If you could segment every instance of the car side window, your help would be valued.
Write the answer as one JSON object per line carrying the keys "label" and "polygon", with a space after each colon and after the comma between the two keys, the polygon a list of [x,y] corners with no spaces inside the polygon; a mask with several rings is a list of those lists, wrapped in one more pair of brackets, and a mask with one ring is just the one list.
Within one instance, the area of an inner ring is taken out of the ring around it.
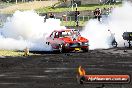
{"label": "car side window", "polygon": [[54,38],[55,34],[55,32],[52,32],[51,36],[49,37]]}
{"label": "car side window", "polygon": [[54,39],[55,38],[59,38],[59,33],[57,32],[56,31]]}

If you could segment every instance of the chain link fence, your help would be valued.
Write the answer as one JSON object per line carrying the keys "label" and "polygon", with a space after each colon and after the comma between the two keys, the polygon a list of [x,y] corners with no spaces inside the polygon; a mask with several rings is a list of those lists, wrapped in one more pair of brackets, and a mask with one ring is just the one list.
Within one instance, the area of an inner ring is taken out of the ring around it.
{"label": "chain link fence", "polygon": [[[62,16],[61,21],[75,21],[75,16]],[[87,21],[91,18],[93,17],[89,16],[80,16],[82,17],[78,17],[78,21]]]}
{"label": "chain link fence", "polygon": [[[61,25],[68,26],[76,26],[75,17],[76,16],[63,16],[55,19],[60,19],[61,21]],[[79,16],[78,18],[79,26],[84,26],[85,22],[86,22],[92,18],[94,17],[88,16]],[[3,24],[7,19],[7,17],[11,17],[13,15],[0,14],[0,27],[4,25]]]}
{"label": "chain link fence", "polygon": [[[67,26],[76,26],[75,16],[69,16],[63,15],[61,19],[60,17],[62,25]],[[94,17],[91,16],[80,16],[79,15],[78,20],[80,26],[84,26],[85,23],[92,18]]]}

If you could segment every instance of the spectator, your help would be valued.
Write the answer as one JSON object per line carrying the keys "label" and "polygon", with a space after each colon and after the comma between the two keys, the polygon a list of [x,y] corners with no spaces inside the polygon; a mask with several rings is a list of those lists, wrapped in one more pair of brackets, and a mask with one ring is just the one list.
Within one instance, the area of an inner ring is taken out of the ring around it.
{"label": "spectator", "polygon": [[110,7],[110,13],[112,13],[113,7]]}
{"label": "spectator", "polygon": [[102,15],[107,15],[107,9],[105,8],[103,8]]}
{"label": "spectator", "polygon": [[22,56],[29,56],[29,48],[26,47],[24,50],[24,55]]}
{"label": "spectator", "polygon": [[101,15],[102,19],[107,18],[109,14],[108,13],[107,9],[105,8],[103,8]]}
{"label": "spectator", "polygon": [[108,12],[107,10],[109,16],[112,12],[113,8],[114,7],[112,7],[108,8]]}
{"label": "spectator", "polygon": [[96,20],[97,18],[99,22],[100,21],[101,15],[101,10],[98,8],[96,8],[94,12],[94,17]]}
{"label": "spectator", "polygon": [[55,18],[54,14],[52,12],[49,16],[49,18]]}
{"label": "spectator", "polygon": [[63,21],[67,21],[67,16],[65,15],[61,16],[63,17]]}
{"label": "spectator", "polygon": [[79,26],[78,23],[78,19],[80,14],[79,10],[78,12],[76,7],[75,16],[75,22],[78,24],[75,26]]}
{"label": "spectator", "polygon": [[75,22],[78,21],[78,18],[80,14],[79,10],[78,12],[76,7],[75,16]]}
{"label": "spectator", "polygon": [[47,18],[48,20],[47,12],[44,17],[44,21],[45,23]]}

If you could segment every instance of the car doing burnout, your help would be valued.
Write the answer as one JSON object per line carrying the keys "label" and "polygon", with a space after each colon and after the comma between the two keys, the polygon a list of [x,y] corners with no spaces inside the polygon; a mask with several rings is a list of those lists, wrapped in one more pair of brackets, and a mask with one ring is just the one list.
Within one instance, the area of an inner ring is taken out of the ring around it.
{"label": "car doing burnout", "polygon": [[45,43],[52,46],[52,50],[55,51],[64,52],[77,51],[81,51],[88,52],[89,48],[88,41],[89,43],[88,39],[85,38],[81,36],[78,30],[72,29],[66,29],[62,30],[56,30],[51,33],[49,37],[47,37],[47,42]]}

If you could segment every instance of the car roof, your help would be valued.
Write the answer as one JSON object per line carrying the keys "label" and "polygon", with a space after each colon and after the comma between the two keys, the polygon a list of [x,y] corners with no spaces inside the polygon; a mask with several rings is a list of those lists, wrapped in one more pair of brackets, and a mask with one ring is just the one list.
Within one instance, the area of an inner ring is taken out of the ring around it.
{"label": "car roof", "polygon": [[74,31],[76,29],[62,29],[60,30],[54,30],[54,32],[58,32],[67,31]]}

